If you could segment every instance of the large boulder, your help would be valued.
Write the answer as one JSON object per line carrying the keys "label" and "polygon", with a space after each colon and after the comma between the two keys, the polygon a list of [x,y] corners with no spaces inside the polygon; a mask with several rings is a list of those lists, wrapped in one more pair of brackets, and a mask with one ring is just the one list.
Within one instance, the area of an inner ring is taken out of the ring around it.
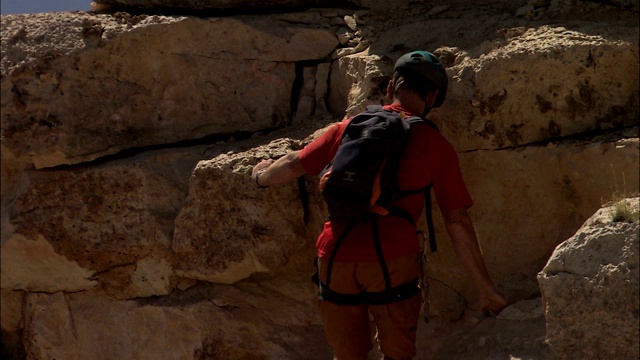
{"label": "large boulder", "polygon": [[456,146],[461,151],[474,149],[511,147],[593,131],[629,126],[637,123],[638,105],[638,47],[632,37],[611,41],[604,35],[594,35],[580,29],[544,26],[534,29],[512,29],[504,34],[505,38],[500,46],[479,57],[457,52],[451,75],[452,81],[448,99],[440,117],[446,125],[446,131],[455,134]]}
{"label": "large boulder", "polygon": [[384,58],[377,55],[370,55],[366,52],[349,55],[341,57],[333,63],[331,71],[331,87],[329,95],[329,100],[330,110],[335,114],[339,116],[346,114],[346,116],[352,116],[364,110],[366,106],[376,103],[383,103],[386,99],[386,94],[384,90],[389,79],[386,64]]}
{"label": "large boulder", "polygon": [[186,149],[138,154],[132,157],[88,167],[80,166],[70,169],[59,169],[46,172],[26,172],[27,184],[7,214],[7,225],[2,242],[2,288],[7,289],[40,292],[79,291],[98,286],[115,298],[130,298],[169,294],[180,280],[173,275],[169,250],[173,231],[173,222],[186,197],[189,174],[207,147],[197,147]]}
{"label": "large boulder", "polygon": [[175,228],[171,247],[174,254],[175,271],[181,276],[218,283],[231,284],[256,274],[272,272],[284,266],[293,254],[306,244],[312,244],[314,235],[310,230],[320,226],[307,226],[311,212],[305,181],[260,190],[249,175],[253,165],[262,158],[279,157],[301,146],[299,142],[288,139],[281,139],[263,147],[237,154],[231,152],[199,163],[191,175],[189,193],[175,221]]}
{"label": "large boulder", "polygon": [[215,135],[258,131],[282,126],[291,123],[291,95],[296,75],[296,62],[324,59],[339,43],[334,33],[320,23],[314,26],[266,18],[211,18],[115,15],[93,15],[85,13],[2,16],[2,109],[3,149],[41,168],[88,161],[129,148],[172,143]]}
{"label": "large boulder", "polygon": [[639,240],[640,222],[638,218],[639,198],[631,198],[601,209],[594,214],[573,236],[558,246],[538,277],[543,297],[547,327],[546,340],[556,354],[563,358],[602,359],[634,359],[640,356],[639,316],[638,311],[640,305],[638,299],[640,275],[639,270]]}

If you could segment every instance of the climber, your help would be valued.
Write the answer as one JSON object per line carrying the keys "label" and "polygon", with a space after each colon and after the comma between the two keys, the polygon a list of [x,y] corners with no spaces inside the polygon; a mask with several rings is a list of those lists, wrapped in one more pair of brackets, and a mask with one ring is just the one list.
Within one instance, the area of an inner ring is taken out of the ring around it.
{"label": "climber", "polygon": [[[380,216],[376,218],[379,242],[386,269],[381,271],[381,259],[372,240],[373,231],[366,221],[355,223],[346,234],[331,264],[331,296],[320,296],[319,307],[327,339],[335,354],[335,360],[365,359],[373,346],[371,339],[369,313],[374,317],[378,346],[385,359],[412,359],[416,354],[416,334],[422,299],[413,282],[420,274],[420,245],[416,235],[416,223],[424,209],[424,195],[420,192],[398,198],[394,205],[410,214],[412,222],[397,216]],[[456,152],[450,143],[433,126],[411,126],[408,144],[398,164],[397,184],[400,189],[421,189],[431,184],[457,257],[469,274],[479,293],[479,306],[483,310],[497,315],[507,304],[505,298],[498,292],[488,274],[478,242],[473,224],[467,210],[473,203],[462,177]],[[448,81],[444,68],[436,56],[426,51],[414,51],[400,57],[394,66],[394,74],[387,87],[387,95],[392,102],[382,108],[406,116],[415,115],[424,118],[432,108],[441,106],[446,96]],[[329,127],[325,133],[301,150],[292,152],[275,161],[267,159],[254,166],[251,176],[259,188],[288,183],[305,174],[318,175],[334,159],[349,119]],[[345,222],[329,219],[317,240],[319,280],[320,289],[327,282],[327,269],[336,241],[346,227]],[[386,294],[385,278],[387,272],[393,289],[405,289],[399,301],[383,296],[373,303],[357,294]]]}

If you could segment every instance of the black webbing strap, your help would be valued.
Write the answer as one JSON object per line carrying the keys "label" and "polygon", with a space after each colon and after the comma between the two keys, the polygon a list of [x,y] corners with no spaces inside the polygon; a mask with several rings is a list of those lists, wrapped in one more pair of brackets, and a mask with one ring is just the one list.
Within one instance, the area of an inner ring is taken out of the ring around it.
{"label": "black webbing strap", "polygon": [[328,301],[338,304],[356,306],[363,304],[374,305],[385,305],[405,300],[410,298],[417,294],[420,290],[419,285],[419,278],[416,278],[411,281],[402,285],[379,292],[363,292],[355,294],[346,294],[338,293],[332,290],[321,281],[317,283],[319,290],[318,299]]}
{"label": "black webbing strap", "polygon": [[390,275],[387,268],[383,253],[379,236],[378,225],[377,221],[374,217],[371,221],[372,225],[372,231],[374,243],[376,251],[384,278],[385,282],[385,290],[391,290],[391,284]]}
{"label": "black webbing strap", "polygon": [[[431,202],[431,190],[432,184],[429,184],[424,188],[420,190],[411,190],[402,192],[403,195],[407,195],[414,194],[420,191],[424,192],[425,206],[425,217],[428,229],[429,244],[431,252],[437,252],[437,247],[435,231],[433,222]],[[389,209],[391,215],[399,216],[406,220],[411,224],[415,225],[414,221],[411,214],[408,211],[398,207],[393,207]]]}
{"label": "black webbing strap", "polygon": [[326,284],[327,289],[330,283],[331,275],[333,264],[339,248],[342,242],[346,237],[348,233],[351,229],[355,223],[355,221],[352,221],[347,224],[345,228],[342,232],[338,239],[337,239],[332,252],[328,261],[327,269]]}
{"label": "black webbing strap", "polygon": [[[393,288],[391,286],[390,275],[384,257],[379,236],[378,225],[376,218],[372,216],[372,231],[374,244],[381,268],[385,281],[385,290],[381,292],[364,292],[357,294],[342,294],[331,290],[329,286],[331,278],[333,264],[339,248],[342,243],[355,223],[355,221],[349,222],[336,241],[333,249],[328,261],[327,267],[326,284],[319,280],[319,276],[314,275],[313,280],[318,286],[319,290],[319,299],[345,305],[358,305],[364,303],[372,305],[381,305],[403,300],[415,295],[419,290],[418,283],[418,279],[403,285]],[[425,214],[428,230],[429,244],[431,252],[437,251],[437,246],[432,216],[431,199],[431,183],[424,188],[425,208]],[[399,208],[390,208],[390,214],[402,217],[412,224],[414,223],[411,214],[406,210]]]}
{"label": "black webbing strap", "polygon": [[[375,217],[371,219],[373,240],[381,268],[385,281],[385,289],[387,290],[391,289],[391,282],[389,272],[385,262],[380,240],[377,221]],[[354,224],[354,222],[349,222],[336,242],[331,255],[328,261],[327,269],[326,282],[325,286],[329,289],[333,264],[339,247],[346,236]]]}
{"label": "black webbing strap", "polygon": [[[377,220],[372,217],[372,230],[374,239],[374,243],[382,271],[385,281],[385,290],[378,292],[363,292],[355,294],[344,294],[333,291],[329,288],[333,264],[339,247],[353,226],[355,222],[348,223],[336,242],[327,264],[326,284],[322,282],[319,277],[319,271],[313,276],[313,280],[319,288],[318,299],[328,301],[342,305],[351,305],[356,306],[361,304],[376,305],[383,305],[408,299],[415,295],[420,291],[419,285],[419,277],[405,284],[395,287],[391,287],[390,275],[385,262],[379,237]],[[315,264],[318,269],[318,260],[316,259]]]}
{"label": "black webbing strap", "polygon": [[431,203],[431,189],[432,185],[430,184],[424,189],[425,205],[425,214],[428,230],[429,243],[431,252],[437,252],[437,246],[434,227],[433,223]]}

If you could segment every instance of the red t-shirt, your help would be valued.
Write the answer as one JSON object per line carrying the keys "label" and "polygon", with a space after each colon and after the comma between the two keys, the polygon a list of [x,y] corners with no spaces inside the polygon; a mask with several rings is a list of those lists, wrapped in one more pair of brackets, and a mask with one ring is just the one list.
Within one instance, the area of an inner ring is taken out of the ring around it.
{"label": "red t-shirt", "polygon": [[[412,126],[407,150],[400,160],[398,180],[399,190],[412,190],[421,189],[431,183],[438,206],[443,213],[462,208],[469,208],[473,203],[462,177],[457,154],[453,147],[437,130],[426,124],[417,124]],[[420,250],[415,226],[398,216],[382,216],[378,221],[380,239],[385,259],[391,259],[411,254]],[[324,134],[301,150],[299,158],[307,174],[318,175],[334,157],[340,144],[343,132],[350,120],[345,120],[329,127]],[[362,222],[354,225],[341,245],[336,255],[335,261],[378,261],[373,241],[371,222]],[[340,235],[346,224],[338,221],[327,221],[317,240],[318,257],[328,259],[333,249],[336,238]],[[424,210],[424,197],[421,191],[401,198],[394,205],[410,212],[416,223]],[[396,112],[404,112],[408,116],[412,115],[398,104],[383,107]]]}

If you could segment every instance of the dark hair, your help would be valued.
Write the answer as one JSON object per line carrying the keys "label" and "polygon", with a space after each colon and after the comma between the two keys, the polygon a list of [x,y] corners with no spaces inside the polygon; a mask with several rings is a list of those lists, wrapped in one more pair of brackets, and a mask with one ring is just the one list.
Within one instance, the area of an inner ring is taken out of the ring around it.
{"label": "dark hair", "polygon": [[393,76],[393,95],[395,95],[399,90],[403,89],[407,89],[416,93],[422,98],[426,98],[428,94],[435,92],[438,88],[435,84],[421,77],[415,76],[408,76],[396,71]]}

